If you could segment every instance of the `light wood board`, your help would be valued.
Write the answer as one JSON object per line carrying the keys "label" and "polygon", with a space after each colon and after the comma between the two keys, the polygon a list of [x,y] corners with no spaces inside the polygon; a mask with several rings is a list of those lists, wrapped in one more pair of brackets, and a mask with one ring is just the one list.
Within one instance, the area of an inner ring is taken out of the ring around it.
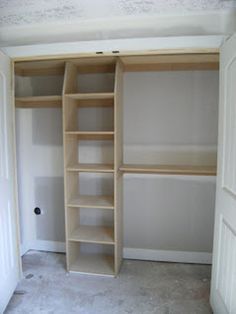
{"label": "light wood board", "polygon": [[189,175],[194,175],[211,176],[215,176],[216,174],[216,166],[203,166],[181,165],[152,165],[124,164],[120,167],[120,171],[124,172],[125,173],[143,173],[158,174]]}

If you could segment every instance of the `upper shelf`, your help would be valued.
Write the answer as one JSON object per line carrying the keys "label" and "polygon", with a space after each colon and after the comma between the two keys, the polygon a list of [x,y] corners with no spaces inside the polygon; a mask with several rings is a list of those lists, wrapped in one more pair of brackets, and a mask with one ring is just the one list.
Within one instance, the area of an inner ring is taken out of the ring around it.
{"label": "upper shelf", "polygon": [[17,62],[15,64],[15,73],[16,75],[25,76],[44,76],[59,75],[63,75],[64,73],[65,65],[65,61],[63,60],[52,60],[48,61],[37,61]]}
{"label": "upper shelf", "polygon": [[219,70],[219,54],[215,53],[210,53],[208,54],[178,54],[143,56],[131,56],[121,57],[121,60],[124,66],[124,71],[132,71],[130,72],[139,71],[177,71],[200,70]]}
{"label": "upper shelf", "polygon": [[[218,70],[219,66],[219,54],[215,52],[195,53],[170,53],[167,50],[159,54],[141,55],[134,54],[134,55],[121,56],[119,57],[124,65],[124,71],[159,71],[192,70]],[[98,56],[96,57],[87,57],[59,60],[22,61],[15,63],[15,74],[22,76],[33,76],[56,75],[63,75],[65,70],[65,61],[72,61],[80,73],[110,73],[114,72],[115,68],[116,57],[108,57]]]}
{"label": "upper shelf", "polygon": [[62,107],[62,96],[59,96],[55,95],[53,96],[35,96],[23,97],[19,97],[15,98],[15,106],[19,108],[53,108]]}
{"label": "upper shelf", "polygon": [[65,61],[71,61],[75,64],[78,69],[78,73],[111,73],[115,71],[115,67],[116,57],[90,57],[84,58],[76,58],[60,60],[43,60],[29,61],[15,62],[15,74],[22,76],[34,76],[57,75],[63,75],[65,68]]}
{"label": "upper shelf", "polygon": [[118,169],[121,171],[125,173],[133,173],[154,174],[159,174],[180,175],[194,175],[211,176],[215,176],[216,174],[216,167],[214,166],[208,166],[178,165],[150,165],[124,164]]}
{"label": "upper shelf", "polygon": [[76,101],[77,106],[82,107],[109,107],[113,106],[114,102],[114,93],[112,92],[108,93],[84,93],[66,94],[65,96],[75,101]]}

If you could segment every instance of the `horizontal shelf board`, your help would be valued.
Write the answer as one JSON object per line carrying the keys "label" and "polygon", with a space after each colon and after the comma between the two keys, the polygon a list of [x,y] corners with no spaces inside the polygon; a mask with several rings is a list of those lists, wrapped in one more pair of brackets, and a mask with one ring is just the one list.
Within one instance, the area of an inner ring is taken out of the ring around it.
{"label": "horizontal shelf board", "polygon": [[102,99],[113,99],[114,97],[114,93],[112,92],[110,93],[81,93],[69,94],[65,94],[65,96],[74,99],[81,100],[85,100]]}
{"label": "horizontal shelf board", "polygon": [[68,135],[72,136],[76,136],[82,139],[88,140],[92,139],[91,140],[95,139],[93,140],[113,139],[114,135],[114,131],[66,131],[65,134]]}
{"label": "horizontal shelf board", "polygon": [[158,174],[189,175],[196,175],[211,176],[215,176],[216,174],[216,167],[214,166],[201,166],[179,165],[152,165],[124,164],[118,169],[121,171],[127,173],[137,173]]}
{"label": "horizontal shelf board", "polygon": [[97,164],[78,163],[71,165],[66,168],[68,172],[69,171],[84,172],[114,172],[114,165],[110,164]]}
{"label": "horizontal shelf board", "polygon": [[16,75],[25,76],[44,76],[59,75],[63,75],[64,73],[65,65],[65,61],[63,60],[52,60],[50,61],[33,61],[27,62],[29,61],[23,62],[16,62],[15,65],[15,73]]}
{"label": "horizontal shelf board", "polygon": [[177,71],[200,70],[219,70],[219,53],[214,53],[210,54],[206,54],[193,54],[159,55],[151,56],[147,57],[143,56],[131,56],[121,57],[122,62],[124,65],[124,70],[127,71]]}
{"label": "horizontal shelf board", "polygon": [[15,98],[15,106],[18,108],[53,108],[62,107],[62,96],[58,96],[54,95],[55,96],[37,96],[23,97],[19,97]]}
{"label": "horizontal shelf board", "polygon": [[72,233],[69,237],[69,241],[74,241],[90,243],[109,244],[114,244],[114,232],[112,227],[94,226],[82,226],[82,225],[72,232]]}
{"label": "horizontal shelf board", "polygon": [[133,56],[121,57],[122,62],[124,65],[124,70],[127,71],[174,71],[209,70],[219,70],[219,53],[194,54],[190,54],[177,54],[167,55],[145,56]]}
{"label": "horizontal shelf board", "polygon": [[114,105],[114,94],[113,92],[111,93],[83,93],[71,94],[67,94],[65,95],[65,99],[67,99],[71,101],[67,101],[66,106],[70,106],[70,103],[73,104],[75,103],[78,107],[113,107]]}
{"label": "horizontal shelf board", "polygon": [[69,271],[81,273],[86,274],[91,274],[102,275],[113,276],[115,275],[114,268],[114,257],[112,256],[107,255],[103,254],[84,254],[80,253],[80,255],[76,261],[69,266]]}
{"label": "horizontal shelf board", "polygon": [[82,195],[69,201],[67,205],[69,207],[74,207],[93,208],[99,208],[110,209],[114,209],[114,198],[113,196],[105,195],[94,196],[86,195]]}

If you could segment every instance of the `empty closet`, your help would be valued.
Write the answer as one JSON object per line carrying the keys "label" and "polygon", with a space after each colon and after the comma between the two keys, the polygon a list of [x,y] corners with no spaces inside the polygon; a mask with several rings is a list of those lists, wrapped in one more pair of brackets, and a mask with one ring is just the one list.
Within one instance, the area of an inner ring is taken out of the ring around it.
{"label": "empty closet", "polygon": [[22,254],[29,249],[38,249],[67,252],[67,271],[115,276],[119,273],[123,256],[129,258],[191,262],[209,262],[212,249],[217,151],[219,57],[217,52],[209,50],[135,54],[77,56],[70,58],[46,60],[20,61],[14,63],[18,183],[22,247]]}

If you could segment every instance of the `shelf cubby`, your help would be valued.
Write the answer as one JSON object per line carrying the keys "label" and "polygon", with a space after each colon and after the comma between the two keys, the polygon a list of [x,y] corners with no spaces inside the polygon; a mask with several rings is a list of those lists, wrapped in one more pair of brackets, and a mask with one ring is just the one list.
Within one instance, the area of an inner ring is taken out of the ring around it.
{"label": "shelf cubby", "polygon": [[67,132],[78,131],[98,131],[96,132],[114,131],[114,93],[109,93],[107,94],[87,94],[83,95],[83,94],[68,95],[64,98],[66,98],[67,106],[64,108],[65,112],[65,129]]}
{"label": "shelf cubby", "polygon": [[58,60],[60,61],[46,61],[24,62],[20,62],[16,64],[15,69],[15,96],[16,94],[15,106],[19,108],[53,108],[62,107],[62,94],[64,73],[65,65],[65,61]]}
{"label": "shelf cubby", "polygon": [[69,271],[86,274],[92,274],[110,276],[115,276],[114,261],[114,251],[113,246],[109,245],[96,244],[90,243],[85,243],[74,241],[69,241],[68,248],[69,248],[68,257]]}
{"label": "shelf cubby", "polygon": [[73,272],[84,274],[89,274],[108,276],[113,276],[115,275],[114,268],[114,257],[113,255],[101,254],[97,253],[89,254],[78,253],[77,257],[73,263],[71,263],[70,267],[70,271]]}
{"label": "shelf cubby", "polygon": [[114,88],[115,72],[116,63],[115,58],[111,57],[106,57],[98,59],[94,58],[86,58],[79,60],[75,60],[66,64],[66,71],[64,89],[64,93],[65,95],[78,93],[82,94],[95,93],[107,93],[114,92]]}
{"label": "shelf cubby", "polygon": [[32,62],[24,61],[15,63],[15,75],[21,76],[23,77],[44,76],[63,76],[64,74],[65,64],[65,60],[47,60],[45,61],[30,61]]}
{"label": "shelf cubby", "polygon": [[67,171],[76,172],[103,172],[105,173],[114,172],[114,144],[113,140],[97,140],[85,139],[77,136],[71,135],[65,135],[65,147],[67,154],[65,161],[65,167]]}

